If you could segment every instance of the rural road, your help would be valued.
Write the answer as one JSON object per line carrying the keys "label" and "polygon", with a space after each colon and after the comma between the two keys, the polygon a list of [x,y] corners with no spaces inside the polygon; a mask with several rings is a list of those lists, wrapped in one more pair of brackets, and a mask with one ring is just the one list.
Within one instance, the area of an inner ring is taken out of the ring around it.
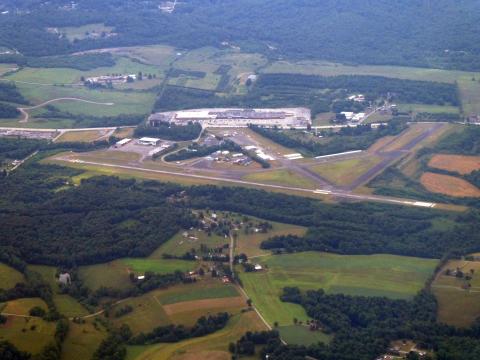
{"label": "rural road", "polygon": [[319,189],[315,190],[293,187],[261,183],[235,179],[185,173],[181,173],[172,171],[160,170],[124,165],[118,165],[105,163],[64,158],[58,158],[58,160],[74,163],[99,166],[113,168],[132,170],[159,174],[172,175],[182,177],[201,179],[214,181],[218,181],[237,184],[254,186],[262,188],[266,188],[291,191],[327,196],[331,196],[344,199],[388,203],[392,204],[428,208],[433,208],[438,204],[405,199],[400,199],[382,196],[373,195],[353,194],[346,191],[339,190]]}
{"label": "rural road", "polygon": [[27,111],[28,110],[32,110],[43,107],[51,103],[62,101],[74,101],[92,104],[98,105],[111,106],[115,105],[116,104],[110,102],[108,103],[97,102],[83,99],[79,98],[69,97],[63,97],[65,98],[60,98],[52,99],[37,105],[29,107],[19,107],[18,110],[22,113],[23,117],[24,118],[19,121],[21,123],[27,123],[29,119],[29,115]]}

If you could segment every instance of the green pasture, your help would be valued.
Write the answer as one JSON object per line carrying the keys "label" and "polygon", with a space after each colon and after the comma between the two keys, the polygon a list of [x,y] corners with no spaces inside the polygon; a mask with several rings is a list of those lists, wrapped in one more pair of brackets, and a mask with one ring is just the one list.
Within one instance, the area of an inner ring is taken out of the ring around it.
{"label": "green pasture", "polygon": [[210,248],[217,248],[229,243],[230,240],[213,233],[209,237],[206,232],[197,230],[191,230],[187,233],[197,239],[192,239],[183,236],[184,231],[181,231],[165,243],[160,246],[155,252],[150,255],[149,259],[162,259],[162,255],[165,254],[180,256],[194,249],[198,252],[202,244]]}
{"label": "green pasture", "polygon": [[[263,324],[255,313],[251,311],[245,313],[237,314],[232,317],[225,328],[207,336],[195,338],[171,344],[160,344],[141,346],[128,346],[126,360],[145,360],[149,359],[162,360],[166,360],[174,358],[180,355],[187,356],[188,359],[202,360],[221,359],[228,359],[232,356],[228,351],[228,344],[236,341],[248,331],[257,331],[266,330]],[[255,358],[249,357],[242,357],[242,359],[251,360]]]}
{"label": "green pasture", "polygon": [[458,114],[460,110],[458,107],[452,106],[431,105],[421,104],[409,104],[406,103],[402,104],[398,104],[398,110],[401,112],[429,113],[437,114],[440,113]]}
{"label": "green pasture", "polygon": [[193,261],[180,260],[172,259],[151,259],[131,258],[128,258],[120,260],[124,265],[135,273],[139,273],[152,272],[165,274],[168,273],[172,273],[178,270],[184,272],[193,270],[197,267],[197,263]]}
{"label": "green pasture", "polygon": [[91,359],[103,339],[107,337],[107,332],[101,325],[97,323],[94,326],[94,320],[88,319],[85,323],[81,324],[70,322],[68,334],[62,345],[62,355],[61,359],[66,360],[80,360]]}
{"label": "green pasture", "polygon": [[124,114],[149,114],[152,108],[155,100],[155,94],[148,92],[136,92],[109,90],[104,89],[100,90],[93,90],[82,87],[74,86],[40,86],[36,85],[16,84],[20,91],[32,104],[40,104],[53,99],[64,98],[76,98],[101,103],[113,103],[113,105],[93,104],[78,101],[70,100],[54,102],[50,104],[59,110],[77,115],[82,115],[99,117],[104,116],[116,116]]}
{"label": "green pasture", "polygon": [[320,342],[325,343],[329,343],[332,337],[320,331],[310,331],[306,325],[292,325],[288,326],[283,326],[278,328],[281,338],[288,344],[301,345],[308,346]]}
{"label": "green pasture", "polygon": [[148,259],[136,258],[126,258],[106,263],[84,266],[79,267],[79,275],[86,286],[94,290],[102,286],[121,289],[127,289],[132,287],[128,272],[132,271],[137,275],[142,274],[148,271],[158,273],[172,273],[178,270],[184,272],[193,270],[197,266],[196,262],[180,260]]}
{"label": "green pasture", "polygon": [[110,33],[115,29],[112,27],[106,26],[102,23],[98,23],[94,24],[89,24],[77,27],[62,27],[57,29],[60,34],[64,34],[69,41],[73,42],[75,39],[82,40],[88,38],[87,33],[94,33],[92,32],[100,33],[104,32],[106,33]]}
{"label": "green pasture", "polygon": [[305,312],[300,306],[281,302],[279,298],[284,287],[297,287],[303,290],[313,290],[322,288],[328,293],[341,293],[359,296],[384,296],[396,299],[408,299],[412,297],[423,287],[425,282],[432,273],[438,261],[434,260],[388,255],[353,255],[349,256],[312,252],[261,257],[256,260],[268,268],[264,271],[256,273],[241,273],[241,279],[245,289],[267,321],[272,324],[276,321],[281,325],[291,325],[294,317],[302,321],[307,319]]}
{"label": "green pasture", "polygon": [[16,284],[24,281],[25,280],[23,274],[17,270],[11,267],[4,264],[0,263],[0,289],[8,289],[13,288]]}
{"label": "green pasture", "polygon": [[74,298],[69,295],[65,294],[57,294],[53,296],[53,300],[57,308],[58,312],[68,318],[79,317],[85,316],[89,314],[88,310],[84,307]]}
{"label": "green pasture", "polygon": [[269,73],[294,73],[325,76],[351,75],[380,76],[404,79],[453,83],[459,79],[464,78],[480,77],[480,73],[451,70],[395,66],[377,65],[347,65],[317,60],[306,60],[297,62],[285,61],[276,61],[262,70],[262,72]]}
{"label": "green pasture", "polygon": [[55,322],[48,322],[39,318],[33,318],[13,317],[8,317],[7,324],[0,325],[0,341],[9,341],[20,350],[36,354],[40,352],[45,346],[54,341],[55,327],[56,327]]}

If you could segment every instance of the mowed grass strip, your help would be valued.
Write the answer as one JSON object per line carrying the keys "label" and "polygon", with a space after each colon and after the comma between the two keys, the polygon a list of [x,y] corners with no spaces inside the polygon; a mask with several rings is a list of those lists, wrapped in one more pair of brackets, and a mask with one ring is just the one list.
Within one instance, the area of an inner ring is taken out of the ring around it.
{"label": "mowed grass strip", "polygon": [[304,321],[308,319],[304,310],[298,305],[281,302],[279,298],[284,287],[297,287],[303,290],[314,290],[322,288],[328,293],[341,293],[358,296],[384,296],[395,299],[410,299],[423,287],[426,280],[432,273],[438,261],[434,260],[390,255],[341,255],[313,252],[301,253],[262,257],[256,260],[268,268],[264,271],[255,273],[241,273],[241,280],[248,295],[252,298],[255,305],[271,325],[276,321],[281,325],[291,325],[294,318]]}
{"label": "mowed grass strip", "polygon": [[480,190],[472,184],[467,181],[463,179],[448,175],[439,174],[427,172],[421,176],[420,180],[422,185],[429,191],[434,193],[438,193],[450,196],[457,197],[480,197]]}
{"label": "mowed grass strip", "polygon": [[330,181],[338,185],[349,185],[356,179],[379,163],[383,160],[377,156],[367,156],[369,157],[364,157],[339,161],[317,165],[310,167],[313,171]]}
{"label": "mowed grass strip", "polygon": [[164,274],[171,273],[178,271],[186,272],[194,270],[198,264],[194,261],[179,260],[169,259],[152,259],[130,258],[126,258],[126,259],[119,260],[127,267],[131,270],[136,273],[140,273],[151,272]]}
{"label": "mowed grass strip", "polygon": [[243,180],[248,181],[269,184],[286,186],[309,189],[314,189],[316,186],[314,182],[308,179],[301,176],[293,171],[285,169],[275,170],[265,171],[254,173],[249,174],[243,177]]}
{"label": "mowed grass strip", "polygon": [[0,289],[9,289],[14,287],[17,283],[24,282],[25,279],[22,273],[15,269],[7,265],[0,263]]}
{"label": "mowed grass strip", "polygon": [[469,174],[476,170],[480,170],[480,156],[449,155],[445,154],[437,154],[432,157],[427,165],[434,168],[455,172],[464,175]]}
{"label": "mowed grass strip", "polygon": [[207,336],[191,339],[172,344],[160,344],[144,346],[128,346],[126,360],[145,360],[149,359],[162,360],[177,359],[188,360],[227,360],[231,359],[231,355],[228,351],[228,346],[230,342],[235,342],[248,331],[259,331],[266,330],[265,326],[254,311],[250,311],[243,313],[237,314],[232,317],[225,328]]}

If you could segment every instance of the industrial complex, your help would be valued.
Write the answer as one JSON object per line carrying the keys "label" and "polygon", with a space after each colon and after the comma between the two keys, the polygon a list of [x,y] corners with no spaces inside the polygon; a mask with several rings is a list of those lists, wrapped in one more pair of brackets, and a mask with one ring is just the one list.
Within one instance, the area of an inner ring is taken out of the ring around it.
{"label": "industrial complex", "polygon": [[291,128],[306,128],[312,124],[310,110],[306,108],[257,109],[227,108],[216,108],[214,109],[198,109],[170,112],[156,113],[151,115],[148,120],[149,126],[156,126],[162,122],[173,123],[177,125],[185,125],[191,122],[199,122],[204,128],[209,127],[246,127],[250,124],[268,127]]}

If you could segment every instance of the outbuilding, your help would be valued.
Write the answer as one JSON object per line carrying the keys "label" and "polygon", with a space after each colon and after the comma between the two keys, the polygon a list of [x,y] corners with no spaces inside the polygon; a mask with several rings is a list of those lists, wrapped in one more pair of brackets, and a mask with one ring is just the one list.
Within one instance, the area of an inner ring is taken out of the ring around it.
{"label": "outbuilding", "polygon": [[157,146],[161,141],[161,139],[148,137],[143,137],[138,140],[138,144],[142,145],[151,146]]}

